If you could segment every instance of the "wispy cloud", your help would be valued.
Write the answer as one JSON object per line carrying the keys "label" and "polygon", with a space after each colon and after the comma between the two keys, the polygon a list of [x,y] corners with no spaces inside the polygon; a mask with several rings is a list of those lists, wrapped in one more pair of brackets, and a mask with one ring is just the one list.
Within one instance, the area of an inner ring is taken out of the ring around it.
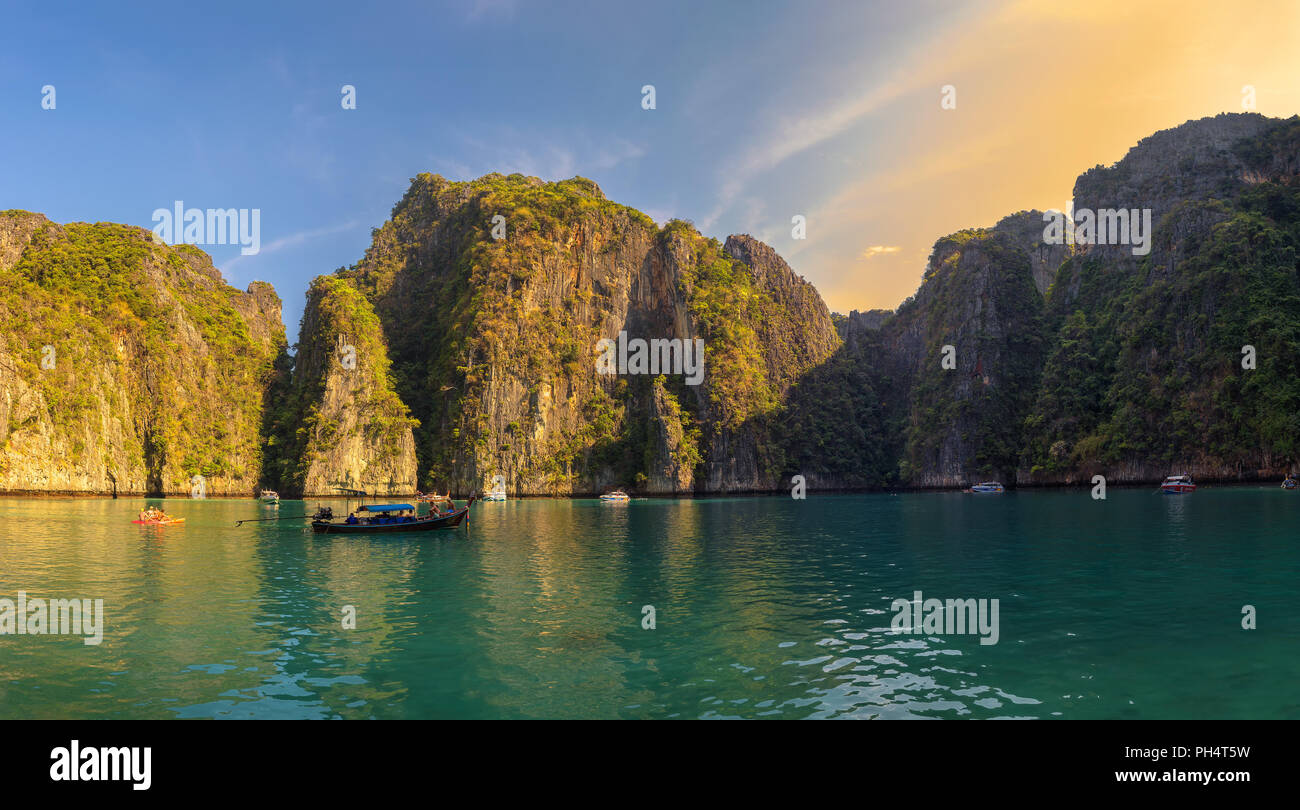
{"label": "wispy cloud", "polygon": [[278,252],[304,244],[311,240],[355,229],[362,226],[362,222],[358,220],[353,220],[346,223],[319,229],[300,231],[274,240],[261,246],[259,253],[248,256],[240,254],[225,262],[220,265],[223,273],[227,273],[234,267],[246,260]]}
{"label": "wispy cloud", "polygon": [[457,159],[434,157],[431,162],[437,170],[459,179],[471,179],[490,172],[520,173],[548,180],[567,179],[580,174],[589,175],[612,170],[625,162],[642,158],[647,152],[642,146],[621,138],[595,140],[583,134],[563,136],[540,136],[536,133],[523,134],[513,129],[502,129],[490,138],[461,136],[463,146]]}
{"label": "wispy cloud", "polygon": [[860,255],[860,259],[867,260],[882,255],[899,253],[902,249],[901,246],[892,246],[874,245],[866,248]]}
{"label": "wispy cloud", "polygon": [[467,19],[471,21],[476,21],[487,18],[497,18],[512,19],[517,9],[517,0],[468,0],[465,2]]}
{"label": "wispy cloud", "polygon": [[875,70],[876,79],[846,91],[837,77],[854,73],[840,66],[834,77],[823,83],[831,89],[825,97],[814,101],[798,111],[780,116],[760,128],[765,134],[720,168],[719,189],[714,206],[702,222],[703,227],[710,228],[727,212],[755,179],[791,159],[847,132],[874,114],[880,113],[901,98],[927,88],[937,92],[942,82],[934,64],[926,59],[933,45],[951,35],[948,29],[937,29],[928,40],[914,44],[899,61],[900,66],[884,77]]}

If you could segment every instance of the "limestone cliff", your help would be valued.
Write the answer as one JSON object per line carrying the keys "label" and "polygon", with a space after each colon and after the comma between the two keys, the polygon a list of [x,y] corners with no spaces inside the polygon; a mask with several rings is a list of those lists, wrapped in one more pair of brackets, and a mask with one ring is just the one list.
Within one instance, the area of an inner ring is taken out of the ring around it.
{"label": "limestone cliff", "polygon": [[206,254],[188,245],[172,247],[156,243],[148,230],[112,224],[55,224],[39,214],[11,210],[0,214],[0,484],[0,491],[244,495],[253,493],[261,473],[260,418],[274,359],[284,346],[279,300],[270,285],[256,282],[244,293],[226,285]]}
{"label": "limestone cliff", "polygon": [[[1188,123],[1144,139],[1114,166],[1089,169],[1075,183],[1074,212],[1151,209],[1150,252],[1134,251],[1135,242],[1056,244],[1044,242],[1042,214],[1033,210],[1006,217],[993,228],[960,232],[937,242],[920,289],[891,316],[853,314],[841,323],[847,349],[872,368],[869,397],[884,392],[885,454],[899,456],[898,482],[918,486],[953,486],[988,475],[1012,483],[1087,483],[1097,473],[1114,482],[1148,482],[1182,470],[1208,479],[1243,480],[1280,476],[1300,459],[1300,216],[1300,118],[1280,121],[1255,115],[1223,115]],[[942,346],[953,346],[955,369],[941,367]],[[893,430],[904,432],[897,452],[889,444]]]}
{"label": "limestone cliff", "polygon": [[1018,459],[1020,427],[1041,367],[1044,342],[1041,320],[1042,298],[1035,283],[1033,258],[1036,251],[1016,230],[993,229],[964,231],[937,241],[919,291],[883,324],[874,365],[887,370],[893,383],[892,407],[906,409],[902,421],[904,444],[900,466],[900,481],[916,486],[952,487],[979,477],[1009,477]]}
{"label": "limestone cliff", "polygon": [[288,494],[311,496],[337,495],[340,488],[358,490],[379,495],[410,495],[416,488],[416,461],[412,429],[418,425],[393,389],[387,346],[371,303],[347,280],[328,276],[316,279],[309,289],[290,383],[285,387],[269,437],[278,487]]}
{"label": "limestone cliff", "polygon": [[[465,184],[425,174],[417,177],[359,264],[335,274],[363,292],[379,319],[392,362],[397,393],[420,422],[415,438],[421,486],[467,491],[491,485],[498,475],[514,494],[571,494],[622,486],[660,493],[772,488],[782,475],[768,420],[797,376],[828,357],[839,342],[828,312],[813,288],[795,275],[769,248],[747,237],[734,237],[724,246],[677,220],[660,229],[644,214],[607,200],[595,184],[582,178],[552,184],[518,175],[491,175]],[[597,367],[599,341],[620,338],[704,341],[703,379],[691,386],[683,369],[656,375],[605,375]]]}
{"label": "limestone cliff", "polygon": [[1081,245],[1062,267],[1047,300],[1046,319],[1052,339],[1035,404],[1026,422],[1018,480],[1028,483],[1080,483],[1099,473],[1113,481],[1149,481],[1183,470],[1207,479],[1242,480],[1279,477],[1300,460],[1300,252],[1300,117],[1282,121],[1247,113],[1202,119],[1147,137],[1114,166],[1089,169],[1075,184],[1075,208],[1151,208],[1154,229],[1149,255],[1135,255],[1128,245]]}

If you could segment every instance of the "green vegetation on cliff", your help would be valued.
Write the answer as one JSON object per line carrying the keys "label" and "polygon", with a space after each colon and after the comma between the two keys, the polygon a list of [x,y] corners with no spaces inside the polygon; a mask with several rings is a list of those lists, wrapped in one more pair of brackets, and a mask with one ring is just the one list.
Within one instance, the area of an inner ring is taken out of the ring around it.
{"label": "green vegetation on cliff", "polygon": [[[886,328],[894,333],[917,327],[926,337],[906,395],[910,401],[901,478],[906,481],[925,477],[927,470],[942,469],[942,457],[964,457],[963,471],[969,475],[1011,477],[1020,453],[1020,426],[1038,384],[1045,342],[1041,318],[1042,300],[1034,286],[1027,254],[1007,236],[990,230],[963,231],[937,241],[925,278],[923,294],[901,307]],[[952,346],[957,367],[947,370],[941,365],[944,345]]]}
{"label": "green vegetation on cliff", "polygon": [[[290,493],[330,493],[336,485],[379,490],[389,477],[401,481],[404,465],[413,465],[414,459],[405,459],[411,430],[419,425],[395,390],[388,349],[374,307],[348,279],[322,275],[310,285],[290,382],[283,382],[269,421],[267,480]],[[346,446],[345,438],[353,439],[355,446]],[[413,477],[413,468],[404,472]]]}
{"label": "green vegetation on cliff", "polygon": [[[491,481],[496,474],[526,491],[562,493],[644,481],[649,487],[694,488],[694,471],[740,442],[755,459],[750,476],[777,475],[780,456],[766,431],[788,385],[809,366],[807,349],[799,334],[815,317],[785,309],[748,266],[680,220],[659,229],[645,214],[605,199],[594,183],[581,177],[552,184],[519,175],[490,175],[471,182],[450,182],[433,175],[418,176],[359,263],[335,274],[357,286],[377,312],[393,363],[395,389],[422,426],[415,432],[421,486],[441,487]],[[706,352],[704,385],[693,387],[672,376],[658,393],[649,380],[604,378],[595,371],[596,345],[622,331],[634,337],[703,338]],[[648,466],[666,453],[674,469],[690,468],[669,482]],[[666,434],[657,427],[666,419],[675,424]],[[826,333],[834,335],[823,306]],[[772,350],[786,352],[774,363]]]}
{"label": "green vegetation on cliff", "polygon": [[[1184,204],[1174,215],[1189,219],[1208,212],[1216,222],[1205,232],[1192,235],[1171,267],[1148,259],[1130,276],[1096,263],[1082,262],[1076,270],[1091,281],[1068,307],[1046,367],[1038,404],[1027,422],[1027,461],[1039,471],[1055,472],[1080,465],[1098,467],[1139,459],[1157,465],[1195,461],[1208,466],[1254,469],[1262,459],[1286,460],[1300,457],[1300,281],[1297,276],[1299,188],[1270,182],[1257,186],[1235,203],[1216,201]],[[1255,368],[1243,368],[1245,346],[1255,349]]]}
{"label": "green vegetation on cliff", "polygon": [[[244,294],[226,285],[205,254],[193,247],[157,245],[147,230],[114,224],[54,224],[33,213],[0,212],[0,230],[18,251],[9,267],[0,264],[0,319],[5,325],[0,351],[12,364],[6,386],[20,395],[6,407],[4,474],[9,488],[23,488],[24,469],[47,466],[43,477],[71,488],[92,487],[189,492],[194,475],[207,477],[209,490],[250,489],[260,473],[260,419],[273,359],[282,346],[277,299],[268,284]],[[35,433],[43,423],[53,430],[51,438]]]}

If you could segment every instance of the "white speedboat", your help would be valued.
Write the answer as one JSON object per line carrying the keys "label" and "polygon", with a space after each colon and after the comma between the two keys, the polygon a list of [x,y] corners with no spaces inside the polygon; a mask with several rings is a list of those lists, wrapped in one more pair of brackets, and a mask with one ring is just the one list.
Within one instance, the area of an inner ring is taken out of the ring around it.
{"label": "white speedboat", "polygon": [[624,492],[620,490],[616,490],[600,496],[600,500],[604,502],[626,502],[630,500],[630,497]]}
{"label": "white speedboat", "polygon": [[481,500],[488,501],[507,501],[507,496],[505,490],[496,490],[484,494]]}
{"label": "white speedboat", "polygon": [[1004,486],[998,482],[982,482],[972,486],[970,492],[974,494],[1000,494],[1004,492]]}
{"label": "white speedboat", "polygon": [[261,490],[259,498],[263,504],[277,505],[279,501],[279,496],[277,492],[272,490]]}

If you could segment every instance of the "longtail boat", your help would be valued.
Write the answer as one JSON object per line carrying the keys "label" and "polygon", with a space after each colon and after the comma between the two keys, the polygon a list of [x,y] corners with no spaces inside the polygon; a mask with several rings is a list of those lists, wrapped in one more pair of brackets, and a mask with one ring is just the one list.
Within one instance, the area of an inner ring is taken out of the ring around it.
{"label": "longtail boat", "polygon": [[342,521],[335,521],[331,513],[327,515],[320,513],[314,517],[311,524],[313,532],[331,534],[381,534],[414,532],[456,528],[466,520],[470,507],[476,498],[471,497],[466,506],[446,512],[433,512],[423,516],[416,515],[416,507],[410,504],[363,505]]}

